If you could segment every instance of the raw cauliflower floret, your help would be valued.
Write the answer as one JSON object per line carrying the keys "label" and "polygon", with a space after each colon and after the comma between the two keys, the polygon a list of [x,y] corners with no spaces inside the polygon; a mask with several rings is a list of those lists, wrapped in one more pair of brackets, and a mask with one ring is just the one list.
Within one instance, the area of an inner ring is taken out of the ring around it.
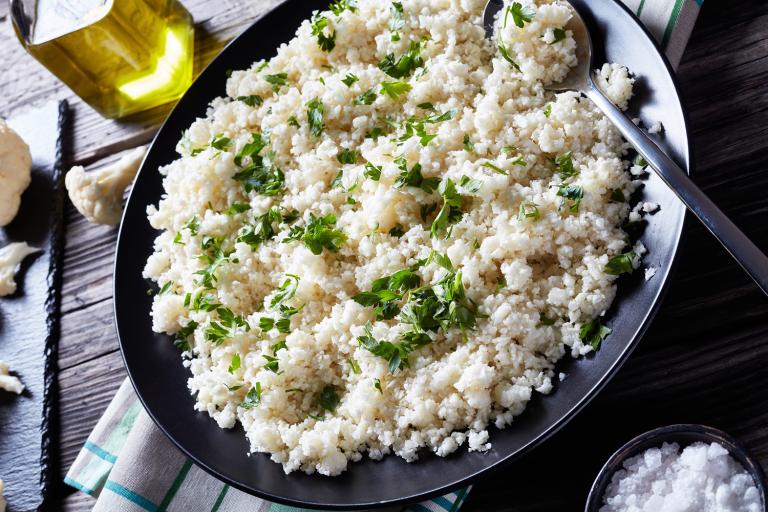
{"label": "raw cauliflower floret", "polygon": [[[17,394],[21,394],[24,390],[24,386],[18,378],[9,374],[10,366],[5,362],[0,360],[0,389]],[[0,495],[2,494],[0,490]]]}
{"label": "raw cauliflower floret", "polygon": [[25,189],[29,186],[31,179],[31,155],[28,146],[21,137],[8,126],[4,121],[0,118],[0,226],[4,226],[10,223],[18,212],[21,196]]}
{"label": "raw cauliflower floret", "polygon": [[18,266],[25,257],[40,250],[23,242],[18,243],[11,243],[0,249],[0,296],[4,296],[12,294],[16,291],[17,286],[15,280],[15,275],[18,269]]}
{"label": "raw cauliflower floret", "polygon": [[82,166],[75,166],[66,174],[65,183],[70,199],[79,212],[91,223],[114,225],[120,222],[122,211],[122,199],[124,191],[133,180],[146,153],[146,147],[139,147],[124,156],[118,161],[99,170],[86,173]]}

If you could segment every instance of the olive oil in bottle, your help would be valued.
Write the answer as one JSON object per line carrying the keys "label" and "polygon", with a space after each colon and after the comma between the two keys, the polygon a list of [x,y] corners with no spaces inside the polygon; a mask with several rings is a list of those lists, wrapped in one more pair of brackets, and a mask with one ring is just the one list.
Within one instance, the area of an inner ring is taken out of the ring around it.
{"label": "olive oil in bottle", "polygon": [[175,100],[188,88],[193,76],[194,29],[191,16],[177,0],[11,0],[11,11],[17,36],[26,50],[65,83],[79,96],[104,116],[117,118]]}

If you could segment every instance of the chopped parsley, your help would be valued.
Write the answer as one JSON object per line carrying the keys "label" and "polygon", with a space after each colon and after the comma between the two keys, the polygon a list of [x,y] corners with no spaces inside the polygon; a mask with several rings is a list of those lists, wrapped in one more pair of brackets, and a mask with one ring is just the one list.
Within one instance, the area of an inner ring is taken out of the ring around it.
{"label": "chopped parsley", "polygon": [[408,171],[407,162],[404,157],[399,157],[393,161],[401,171],[399,175],[395,180],[394,185],[398,188],[402,188],[408,186],[420,188],[426,193],[431,194],[438,188],[440,181],[438,177],[426,178],[421,174],[422,167],[418,162]]}
{"label": "chopped parsley", "polygon": [[262,367],[276,374],[282,373],[279,370],[279,361],[277,357],[273,356],[265,355],[261,356],[267,361]]}
{"label": "chopped parsley", "polygon": [[218,321],[212,320],[206,328],[204,332],[205,339],[218,345],[222,344],[225,340],[233,338],[237,334],[242,331],[248,332],[250,329],[248,322],[244,319],[242,315],[236,315],[229,309],[221,305],[215,310],[219,317]]}
{"label": "chopped parsley", "polygon": [[514,25],[522,29],[527,21],[529,24],[533,19],[535,12],[530,6],[524,6],[518,2],[513,2],[512,5],[507,6],[504,17],[503,28],[507,27],[508,18],[511,14]]}
{"label": "chopped parsley", "polygon": [[358,363],[355,359],[350,357],[350,358],[346,359],[349,364],[353,373],[357,374],[361,374],[361,369]]}
{"label": "chopped parsley", "polygon": [[378,65],[379,69],[393,78],[400,79],[408,76],[416,69],[423,66],[424,62],[420,54],[421,50],[421,44],[417,41],[411,41],[408,51],[398,59],[396,61],[394,53],[387,54],[383,60]]}
{"label": "chopped parsley", "polygon": [[528,202],[524,202],[520,204],[517,220],[521,221],[527,218],[537,220],[540,218],[540,213],[536,204]]}
{"label": "chopped parsley", "polygon": [[575,213],[579,211],[580,204],[584,194],[583,187],[570,184],[562,183],[559,187],[556,195],[572,201],[569,207],[570,211]]}
{"label": "chopped parsley", "polygon": [[349,73],[348,73],[342,81],[347,87],[350,87],[355,83],[359,81],[359,79],[356,75]]}
{"label": "chopped parsley", "polygon": [[392,2],[390,9],[390,17],[388,26],[391,36],[391,41],[399,41],[401,38],[399,31],[405,26],[404,14],[404,10],[401,2]]}
{"label": "chopped parsley", "polygon": [[273,297],[270,303],[270,308],[274,309],[277,306],[293,298],[296,292],[300,278],[293,274],[286,274],[285,278],[279,287],[277,292]]}
{"label": "chopped parsley", "polygon": [[581,341],[591,346],[596,351],[599,347],[602,341],[612,332],[611,328],[604,326],[599,318],[582,325],[579,331],[579,337]]}
{"label": "chopped parsley", "polygon": [[421,284],[421,280],[420,276],[410,269],[404,269],[387,276],[385,276],[374,281],[369,292],[362,292],[353,296],[352,299],[359,304],[366,307],[374,307],[377,320],[386,320],[394,318],[400,311],[397,301],[401,300],[406,292],[419,287]]}
{"label": "chopped parsley", "polygon": [[549,103],[545,106],[543,113],[544,112],[545,117],[549,118],[551,114],[552,110],[552,105],[553,104]]}
{"label": "chopped parsley", "polygon": [[560,28],[554,28],[553,31],[553,40],[550,44],[555,44],[565,39],[566,37],[566,31]]}
{"label": "chopped parsley", "polygon": [[251,409],[260,405],[262,392],[260,383],[256,382],[253,386],[248,392],[243,402],[241,402],[240,407],[244,409]]}
{"label": "chopped parsley", "polygon": [[256,251],[261,244],[273,238],[277,234],[277,230],[272,225],[279,224],[282,219],[280,212],[277,208],[272,208],[264,214],[255,218],[255,223],[243,227],[238,234],[236,241],[238,243],[244,243],[250,246],[252,251]]}
{"label": "chopped parsley", "polygon": [[447,121],[453,119],[456,115],[458,111],[454,108],[439,115],[437,113],[421,118],[412,115],[403,122],[403,135],[397,140],[404,142],[414,135],[419,137],[422,146],[426,146],[438,135],[427,133],[426,126],[430,124],[435,124]]}
{"label": "chopped parsley", "polygon": [[301,128],[300,127],[299,123],[295,115],[291,115],[287,120],[287,124],[290,126],[293,126],[297,128]]}
{"label": "chopped parsley", "polygon": [[246,144],[243,148],[235,157],[235,162],[238,166],[242,166],[244,158],[248,158],[251,162],[233,175],[233,179],[243,183],[246,193],[254,191],[260,195],[273,196],[281,192],[284,187],[284,173],[274,162],[275,152],[269,152],[265,155],[258,155],[266,145],[264,138],[259,134],[253,134],[252,142]]}
{"label": "chopped parsley", "polygon": [[251,209],[251,205],[246,203],[242,203],[234,202],[224,213],[230,216],[237,214],[242,213]]}
{"label": "chopped parsley", "polygon": [[520,67],[511,57],[507,48],[503,42],[500,35],[498,39],[497,44],[498,49],[503,59],[507,61],[516,71],[521,71]]}
{"label": "chopped parsley", "polygon": [[344,148],[337,156],[337,160],[342,164],[355,164],[360,156],[360,152],[352,149]]}
{"label": "chopped parsley", "polygon": [[394,82],[382,82],[381,87],[380,93],[385,94],[392,99],[397,100],[403,95],[407,94],[412,88],[412,87],[409,83],[400,81]]}
{"label": "chopped parsley", "polygon": [[210,143],[211,147],[220,151],[225,151],[231,148],[232,144],[232,140],[230,138],[226,137],[222,134],[218,134],[213,137]]}
{"label": "chopped parsley", "polygon": [[335,14],[333,15],[339,16],[346,10],[353,12],[357,12],[357,2],[354,0],[336,0],[329,5],[329,9]]}
{"label": "chopped parsley", "polygon": [[232,356],[230,364],[228,368],[228,373],[232,374],[241,367],[241,358],[239,353],[234,353]]}
{"label": "chopped parsley", "polygon": [[471,152],[475,150],[475,146],[468,134],[464,135],[463,143],[464,149],[469,152]]}
{"label": "chopped parsley", "polygon": [[496,165],[488,161],[481,163],[481,166],[489,169],[496,173],[507,176],[508,172],[502,169]]}
{"label": "chopped parsley", "polygon": [[572,156],[572,152],[568,152],[563,154],[556,157],[553,161],[556,171],[560,176],[564,180],[570,177],[577,175],[579,171],[575,167],[573,163]]}
{"label": "chopped parsley", "polygon": [[273,92],[278,93],[281,86],[287,85],[287,80],[288,74],[283,72],[284,73],[279,73],[265,76],[265,80],[272,85]]}
{"label": "chopped parsley", "polygon": [[463,175],[459,181],[459,185],[470,193],[475,193],[479,191],[482,186],[482,182],[477,179],[471,179],[467,176]]}
{"label": "chopped parsley", "polygon": [[359,345],[375,355],[384,358],[388,363],[388,368],[391,373],[395,373],[398,369],[401,370],[409,366],[408,355],[413,351],[431,342],[431,338],[424,333],[409,332],[404,335],[400,343],[394,343],[384,340],[378,340],[373,336],[370,323],[364,327],[364,335],[357,337]]}
{"label": "chopped parsley", "polygon": [[174,345],[179,349],[186,352],[191,350],[191,346],[188,341],[189,336],[193,335],[195,331],[199,325],[196,321],[190,320],[187,325],[183,327],[176,333],[174,341]]}
{"label": "chopped parsley", "polygon": [[378,96],[374,89],[371,88],[355,98],[353,102],[354,105],[370,105],[376,100]]}
{"label": "chopped parsley", "polygon": [[310,128],[310,134],[315,137],[319,137],[322,133],[324,129],[323,117],[324,111],[324,104],[317,98],[315,98],[307,104],[307,116]]}
{"label": "chopped parsley", "polygon": [[325,52],[330,52],[336,47],[336,31],[334,30],[328,33],[326,30],[329,23],[327,18],[323,16],[318,16],[313,19],[311,25],[312,35],[316,37],[319,48]]}
{"label": "chopped parsley", "polygon": [[606,273],[613,275],[619,275],[625,273],[632,273],[635,269],[635,264],[637,264],[639,260],[639,255],[633,251],[628,251],[630,252],[623,253],[610,258],[604,269]]}
{"label": "chopped parsley", "polygon": [[373,180],[374,181],[379,181],[382,171],[382,166],[376,166],[370,162],[367,162],[365,166],[364,175],[365,177]]}
{"label": "chopped parsley", "polygon": [[340,402],[340,398],[334,386],[332,385],[326,385],[322,390],[319,395],[318,400],[318,405],[323,409],[331,413],[335,411]]}
{"label": "chopped parsley", "polygon": [[259,106],[263,104],[263,98],[258,95],[250,95],[246,96],[238,96],[235,100],[240,101],[251,107]]}
{"label": "chopped parsley", "polygon": [[443,198],[443,205],[431,226],[430,231],[432,238],[438,238],[440,234],[445,233],[445,238],[450,237],[450,231],[449,227],[460,220],[463,215],[461,210],[462,202],[462,197],[457,191],[454,182],[448,178],[441,183],[439,187],[439,192]]}
{"label": "chopped parsley", "polygon": [[383,391],[381,386],[381,382],[379,378],[374,378],[374,388],[378,390],[379,392],[383,394]]}
{"label": "chopped parsley", "polygon": [[313,254],[317,255],[321,254],[324,248],[332,252],[337,252],[346,241],[348,237],[341,231],[333,228],[336,223],[336,218],[334,214],[329,214],[322,217],[316,217],[310,213],[310,218],[305,226],[293,226],[290,231],[284,242],[297,241],[302,241],[305,245]]}
{"label": "chopped parsley", "polygon": [[168,292],[173,285],[175,283],[172,281],[168,281],[159,289],[158,294],[158,295],[162,295]]}

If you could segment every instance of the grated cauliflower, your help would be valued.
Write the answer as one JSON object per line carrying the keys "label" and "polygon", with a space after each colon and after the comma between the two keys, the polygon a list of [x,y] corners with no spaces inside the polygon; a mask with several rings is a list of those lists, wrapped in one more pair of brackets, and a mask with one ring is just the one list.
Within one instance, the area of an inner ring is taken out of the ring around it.
{"label": "grated cauliflower", "polygon": [[91,223],[114,225],[119,223],[122,213],[122,198],[127,187],[133,180],[137,173],[146,152],[146,147],[139,147],[128,153],[118,161],[99,170],[86,173],[82,166],[75,166],[67,174],[65,178],[65,185],[72,203],[83,216]]}
{"label": "grated cauliflower", "polygon": [[22,138],[0,118],[0,227],[9,224],[17,214],[19,207],[22,193],[29,186],[31,179],[31,165],[32,161],[29,148]]}
{"label": "grated cauliflower", "polygon": [[[24,390],[24,386],[18,378],[9,374],[10,366],[5,362],[0,359],[0,389],[17,394],[21,394]],[[1,490],[0,495],[2,495]]]}
{"label": "grated cauliflower", "polygon": [[5,296],[15,293],[17,286],[15,280],[15,275],[18,269],[18,266],[25,257],[40,250],[23,242],[18,243],[11,243],[0,249],[0,296]]}

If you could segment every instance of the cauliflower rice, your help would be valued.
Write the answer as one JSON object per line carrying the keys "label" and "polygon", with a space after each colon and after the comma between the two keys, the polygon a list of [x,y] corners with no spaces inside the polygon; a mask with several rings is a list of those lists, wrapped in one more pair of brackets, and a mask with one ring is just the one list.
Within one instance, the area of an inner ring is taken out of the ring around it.
{"label": "cauliflower rice", "polygon": [[[463,446],[480,451],[489,449],[488,424],[503,428],[522,412],[534,392],[550,393],[556,362],[568,352],[576,357],[593,351],[609,331],[598,320],[615,298],[615,278],[605,267],[627,249],[622,224],[630,211],[625,199],[635,190],[623,156],[627,147],[611,124],[590,102],[574,92],[550,93],[544,86],[562,79],[576,62],[574,39],[564,28],[571,16],[570,7],[557,1],[516,4],[517,13],[498,17],[499,36],[506,55],[484,37],[481,18],[485,0],[360,0],[354,5],[344,2],[302,24],[293,40],[279,48],[276,57],[230,74],[226,97],[213,100],[205,117],[195,121],[178,144],[179,159],[161,169],[166,194],[147,212],[152,226],[161,231],[143,274],[161,286],[152,306],[153,330],[175,335],[191,374],[188,384],[198,410],[207,412],[223,429],[242,423],[253,452],[267,453],[286,470],[337,476],[365,453],[374,460],[392,452],[411,462],[424,447],[443,457]],[[417,283],[395,291],[388,316],[358,294],[375,292],[376,280],[405,269]],[[604,65],[597,81],[616,104],[625,107],[632,93],[632,80],[622,66]],[[420,292],[436,298],[448,319],[436,327],[407,321],[406,312]],[[273,188],[262,178],[247,180],[254,167],[270,170]],[[629,261],[638,266],[637,248]]]}

